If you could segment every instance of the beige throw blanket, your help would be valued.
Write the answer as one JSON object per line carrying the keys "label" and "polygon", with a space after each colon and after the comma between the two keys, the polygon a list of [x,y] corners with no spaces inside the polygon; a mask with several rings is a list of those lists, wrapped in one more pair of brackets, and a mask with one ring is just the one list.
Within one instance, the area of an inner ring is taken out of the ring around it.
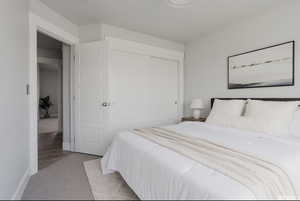
{"label": "beige throw blanket", "polygon": [[269,162],[247,154],[242,153],[238,151],[201,139],[182,135],[173,131],[161,128],[149,128],[147,129],[137,129],[133,131],[133,133],[144,138],[174,151],[199,163],[233,179],[245,186],[255,195],[257,199],[274,199],[278,200],[289,199],[297,199],[297,196],[294,187],[287,174],[278,166]]}

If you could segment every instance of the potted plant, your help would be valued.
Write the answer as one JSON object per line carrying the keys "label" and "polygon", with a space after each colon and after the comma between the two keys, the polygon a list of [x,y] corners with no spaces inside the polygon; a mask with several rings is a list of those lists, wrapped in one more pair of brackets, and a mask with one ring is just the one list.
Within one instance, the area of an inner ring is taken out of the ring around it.
{"label": "potted plant", "polygon": [[40,108],[45,111],[45,113],[44,118],[50,118],[49,110],[53,105],[53,104],[50,100],[50,96],[48,96],[44,98],[40,98],[39,105]]}

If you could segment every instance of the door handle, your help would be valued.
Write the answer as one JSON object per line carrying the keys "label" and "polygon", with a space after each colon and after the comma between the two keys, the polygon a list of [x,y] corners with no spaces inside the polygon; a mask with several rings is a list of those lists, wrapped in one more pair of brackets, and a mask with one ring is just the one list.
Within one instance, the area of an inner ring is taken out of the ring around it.
{"label": "door handle", "polygon": [[103,102],[102,105],[104,107],[108,107],[110,104],[107,102]]}

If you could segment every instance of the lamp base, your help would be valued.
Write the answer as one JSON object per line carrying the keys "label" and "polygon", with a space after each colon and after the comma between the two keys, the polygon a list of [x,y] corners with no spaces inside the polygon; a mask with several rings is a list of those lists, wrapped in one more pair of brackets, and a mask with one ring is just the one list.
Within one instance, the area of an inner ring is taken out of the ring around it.
{"label": "lamp base", "polygon": [[197,109],[194,109],[193,112],[193,118],[197,120],[200,119],[201,115],[201,110]]}

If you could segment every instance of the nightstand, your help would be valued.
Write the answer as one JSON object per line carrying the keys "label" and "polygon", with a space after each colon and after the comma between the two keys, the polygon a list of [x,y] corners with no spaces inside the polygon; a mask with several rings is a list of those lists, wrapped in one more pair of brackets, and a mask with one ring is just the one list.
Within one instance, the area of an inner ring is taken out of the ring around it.
{"label": "nightstand", "polygon": [[205,122],[206,120],[206,118],[195,119],[192,117],[184,117],[183,119],[182,117],[182,122],[189,121],[194,121],[197,122],[195,121],[201,122]]}

